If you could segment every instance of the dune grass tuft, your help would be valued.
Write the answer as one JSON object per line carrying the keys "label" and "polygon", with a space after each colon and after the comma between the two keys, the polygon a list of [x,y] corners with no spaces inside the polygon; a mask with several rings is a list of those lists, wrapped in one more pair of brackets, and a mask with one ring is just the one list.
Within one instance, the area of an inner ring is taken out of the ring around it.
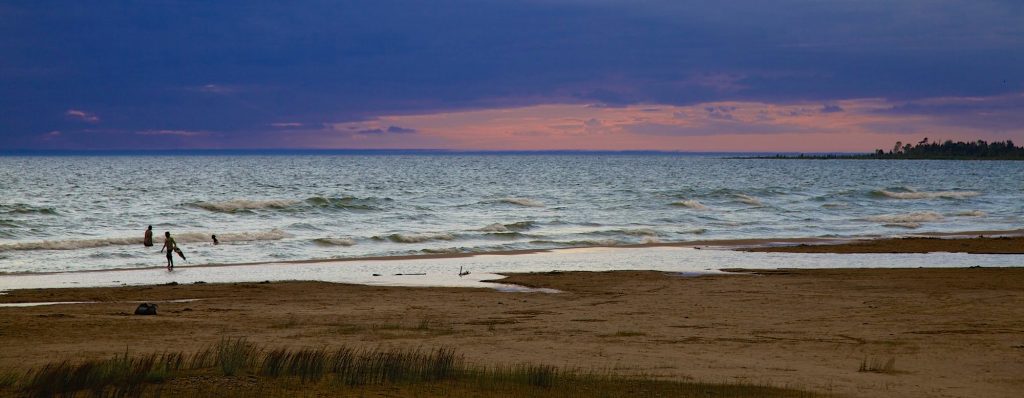
{"label": "dune grass tuft", "polygon": [[14,374],[0,378],[0,395],[8,393],[26,396],[212,396],[311,396],[347,394],[438,397],[451,396],[498,397],[502,396],[547,397],[635,396],[741,396],[804,397],[817,395],[802,391],[744,384],[713,384],[660,380],[645,376],[625,376],[604,372],[569,370],[541,364],[522,364],[487,366],[468,364],[452,348],[425,350],[333,348],[265,349],[250,343],[245,338],[226,338],[209,347],[191,354],[171,353],[140,355],[123,354],[110,359],[78,362],[61,361],[28,371],[22,378]]}

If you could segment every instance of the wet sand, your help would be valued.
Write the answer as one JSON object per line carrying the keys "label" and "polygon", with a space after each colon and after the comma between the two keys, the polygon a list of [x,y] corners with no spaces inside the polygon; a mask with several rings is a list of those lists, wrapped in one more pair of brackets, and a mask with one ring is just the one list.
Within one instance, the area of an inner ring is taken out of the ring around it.
{"label": "wet sand", "polygon": [[[18,290],[0,296],[0,302],[83,301],[97,302],[0,309],[0,369],[19,369],[68,358],[106,357],[125,352],[191,351],[231,335],[270,346],[454,347],[469,360],[480,363],[534,362],[562,366],[606,369],[624,373],[639,372],[677,379],[766,383],[850,396],[909,396],[1014,397],[1024,390],[1024,268],[970,268],[966,269],[868,269],[759,271],[728,275],[684,276],[674,273],[635,271],[516,274],[504,281],[521,285],[559,289],[562,293],[509,293],[488,289],[388,287],[306,282],[215,284],[79,289]],[[863,360],[882,362],[894,359],[892,372],[858,372]],[[160,302],[158,316],[133,316],[136,301]]]}
{"label": "wet sand", "polygon": [[876,239],[837,243],[820,242],[812,243],[803,243],[791,246],[753,247],[740,250],[759,252],[815,253],[918,253],[941,252],[956,252],[976,254],[1024,254],[1024,237],[1018,236],[1006,236],[1004,237],[947,238],[929,237],[913,237]]}

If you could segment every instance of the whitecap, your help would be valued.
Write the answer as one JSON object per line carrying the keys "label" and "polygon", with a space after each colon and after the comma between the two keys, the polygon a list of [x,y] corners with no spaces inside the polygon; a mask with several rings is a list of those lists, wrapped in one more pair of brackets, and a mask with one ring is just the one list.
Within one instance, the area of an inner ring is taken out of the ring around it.
{"label": "whitecap", "polygon": [[743,203],[754,206],[763,206],[763,203],[758,199],[754,197],[748,195],[742,194],[737,194],[735,195],[741,203]]}
{"label": "whitecap", "polygon": [[208,202],[203,201],[192,203],[191,205],[207,210],[217,212],[225,212],[229,213],[233,212],[242,211],[264,209],[282,209],[299,203],[299,201],[293,200],[253,200],[237,199],[233,200]]}
{"label": "whitecap", "polygon": [[938,213],[929,211],[925,211],[921,212],[914,212],[902,214],[892,214],[872,216],[866,218],[867,220],[877,222],[896,225],[897,224],[908,224],[942,220],[943,219],[942,215]]}
{"label": "whitecap", "polygon": [[455,236],[449,233],[412,233],[408,234],[397,233],[386,236],[388,240],[399,243],[419,243],[434,240],[454,240]]}
{"label": "whitecap", "polygon": [[698,201],[690,199],[692,200],[684,200],[671,203],[671,205],[675,206],[691,208],[697,210],[706,210],[709,208]]}

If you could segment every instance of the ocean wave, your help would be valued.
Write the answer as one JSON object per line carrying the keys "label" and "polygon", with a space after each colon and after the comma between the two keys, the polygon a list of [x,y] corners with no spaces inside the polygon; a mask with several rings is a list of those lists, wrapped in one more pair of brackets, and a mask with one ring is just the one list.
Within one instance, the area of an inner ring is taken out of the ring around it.
{"label": "ocean wave", "polygon": [[396,233],[388,235],[385,237],[376,236],[372,239],[378,240],[382,240],[386,239],[398,243],[420,243],[435,240],[442,240],[447,241],[455,239],[455,236],[449,233],[410,233],[408,234]]}
{"label": "ocean wave", "polygon": [[887,223],[882,225],[885,227],[897,228],[914,229],[919,228],[922,224],[915,222],[899,222],[897,223]]}
{"label": "ocean wave", "polygon": [[426,248],[421,250],[421,252],[431,254],[455,254],[463,252],[460,248],[450,247],[448,248]]}
{"label": "ocean wave", "polygon": [[326,246],[352,246],[356,244],[355,240],[351,238],[318,238],[313,240],[314,243],[319,245]]}
{"label": "ocean wave", "polygon": [[19,203],[13,203],[11,204],[0,204],[0,214],[34,214],[53,215],[57,215],[58,213],[56,209],[49,207],[40,207]]}
{"label": "ocean wave", "polygon": [[509,224],[494,223],[479,229],[478,231],[485,232],[500,232],[521,231],[529,229],[535,226],[535,221],[519,221],[521,222],[507,223]]}
{"label": "ocean wave", "polygon": [[378,199],[376,198],[360,198],[351,196],[337,197],[329,197],[315,196],[306,199],[305,203],[315,207],[324,208],[329,208],[353,210],[379,210],[378,203],[385,201],[393,201],[389,198]]}
{"label": "ocean wave", "polygon": [[979,210],[970,210],[968,211],[962,211],[955,213],[956,216],[967,217],[984,217],[988,214],[984,212]]}
{"label": "ocean wave", "polygon": [[263,209],[283,209],[301,202],[294,200],[255,200],[235,199],[237,200],[217,201],[208,202],[204,201],[189,203],[189,205],[210,211],[216,212],[231,213]]}
{"label": "ocean wave", "polygon": [[[143,241],[142,237],[110,237],[104,238],[69,240],[53,240],[0,244],[0,251],[57,250],[72,250],[103,247],[108,246],[135,245],[141,245]],[[268,231],[229,233],[217,233],[220,242],[234,242],[279,240],[291,236],[283,231],[275,229]],[[211,242],[210,234],[205,232],[186,232],[172,235],[177,243]],[[163,245],[163,235],[154,237],[154,244]]]}
{"label": "ocean wave", "polygon": [[616,229],[595,231],[584,233],[588,235],[609,236],[618,236],[623,235],[643,237],[655,237],[660,235],[658,231],[648,228],[636,228],[634,229]]}
{"label": "ocean wave", "polygon": [[519,232],[513,231],[507,231],[505,232],[490,232],[486,233],[486,236],[495,238],[506,239],[514,239],[526,236],[528,235]]}
{"label": "ocean wave", "polygon": [[542,240],[537,240],[528,242],[532,244],[567,246],[616,246],[622,244],[623,242],[613,239],[597,239],[595,240],[576,240],[564,241]]}
{"label": "ocean wave", "polygon": [[697,210],[706,210],[709,208],[698,201],[690,199],[692,200],[683,200],[671,203],[672,206],[684,207],[691,208]]}
{"label": "ocean wave", "polygon": [[763,203],[758,199],[754,197],[748,195],[742,194],[736,194],[735,196],[739,202],[754,206],[763,206]]}
{"label": "ocean wave", "polygon": [[934,199],[938,198],[945,199],[963,199],[981,195],[981,193],[976,191],[915,191],[911,190],[898,192],[885,190],[874,190],[871,195],[888,198],[899,199]]}
{"label": "ocean wave", "polygon": [[529,207],[545,207],[544,203],[533,199],[525,198],[511,197],[508,197],[497,200],[501,203],[511,204],[520,206]]}
{"label": "ocean wave", "polygon": [[942,215],[938,213],[929,211],[922,212],[914,212],[902,214],[893,214],[873,216],[867,217],[865,220],[890,224],[903,224],[918,223],[936,221],[943,219]]}

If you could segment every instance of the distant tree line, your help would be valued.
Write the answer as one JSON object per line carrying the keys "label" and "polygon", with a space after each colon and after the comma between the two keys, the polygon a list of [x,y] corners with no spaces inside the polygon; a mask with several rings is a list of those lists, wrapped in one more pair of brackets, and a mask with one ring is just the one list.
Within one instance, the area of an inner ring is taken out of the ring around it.
{"label": "distant tree line", "polygon": [[982,140],[967,142],[947,140],[941,143],[937,142],[929,142],[927,137],[914,145],[897,141],[890,151],[879,149],[869,154],[820,154],[778,155],[759,158],[788,159],[955,159],[1024,160],[1024,146],[1020,147],[1016,146],[1012,140],[989,142]]}
{"label": "distant tree line", "polygon": [[915,145],[908,143],[896,142],[892,149],[887,152],[877,148],[869,157],[881,159],[1005,159],[1024,160],[1024,147],[1015,146],[1013,140],[989,142],[982,140],[967,142],[947,140],[943,143],[931,142],[926,137]]}

